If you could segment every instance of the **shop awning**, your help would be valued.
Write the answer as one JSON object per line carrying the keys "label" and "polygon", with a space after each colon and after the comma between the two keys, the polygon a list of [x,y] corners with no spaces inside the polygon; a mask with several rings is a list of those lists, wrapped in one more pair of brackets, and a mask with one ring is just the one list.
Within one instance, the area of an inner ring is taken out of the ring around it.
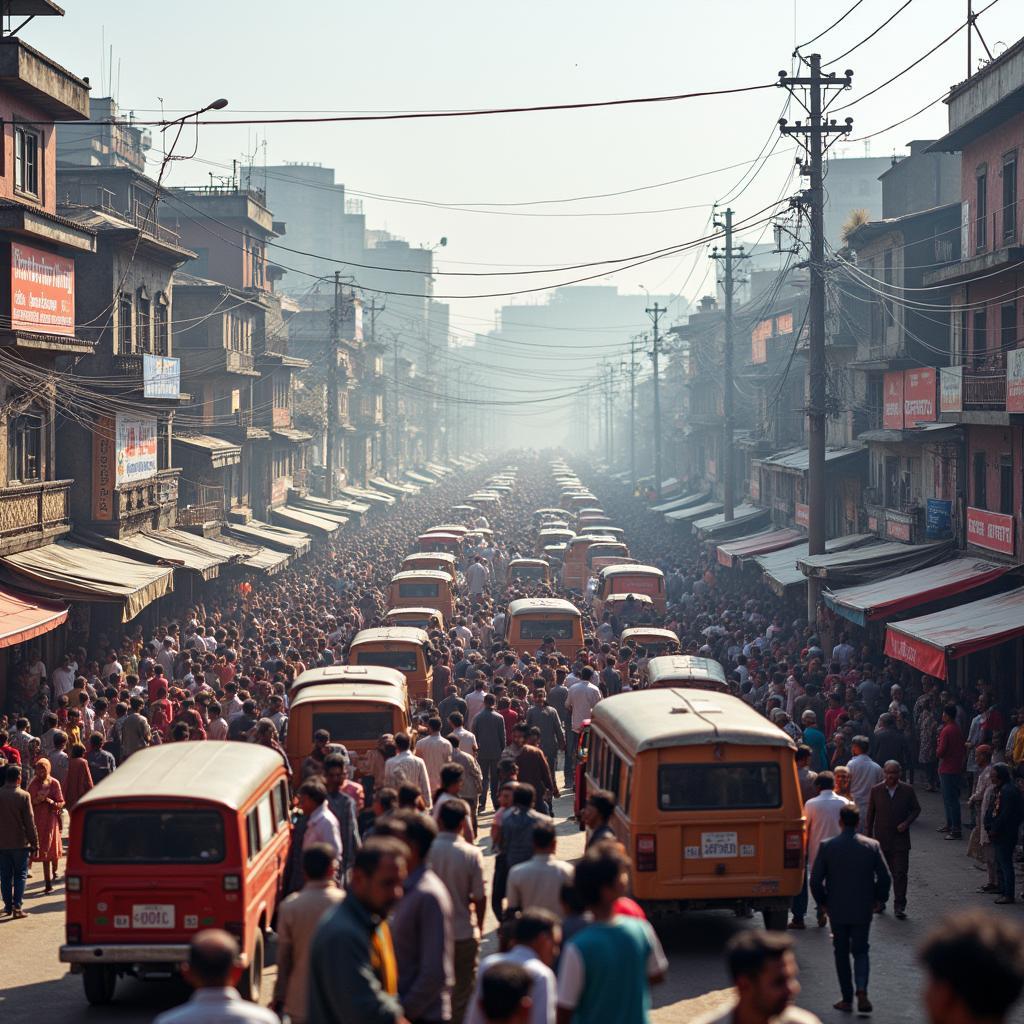
{"label": "shop awning", "polygon": [[54,629],[64,623],[68,615],[68,608],[60,603],[41,600],[9,590],[0,588],[0,649],[24,642]]}
{"label": "shop awning", "polygon": [[269,575],[273,575],[286,567],[291,557],[287,552],[278,551],[266,546],[260,546],[255,548],[254,552],[243,559],[243,565],[247,568],[263,572]]}
{"label": "shop awning", "polygon": [[430,486],[436,483],[437,481],[425,475],[412,471],[407,471],[404,476],[410,480],[421,485]]}
{"label": "shop awning", "polygon": [[[751,460],[756,464],[772,469],[779,469],[803,473],[808,472],[809,460],[809,452],[807,448],[797,448],[788,450],[766,458]],[[850,446],[826,449],[825,458],[826,464],[830,465],[859,456],[867,457],[867,449],[859,446]]]}
{"label": "shop awning", "polygon": [[291,503],[307,509],[317,514],[326,514],[339,515],[347,517],[358,517],[370,511],[370,505],[345,499],[328,499],[305,495],[293,495]]}
{"label": "shop awning", "polygon": [[386,494],[390,494],[400,498],[408,496],[417,492],[419,490],[411,485],[393,483],[380,477],[370,478],[370,482],[375,489]]}
{"label": "shop awning", "polygon": [[953,548],[951,541],[920,545],[909,545],[896,542],[880,542],[845,552],[835,552],[803,557],[798,560],[798,567],[806,576],[827,580],[832,588],[857,585],[914,571],[940,562],[948,558]]}
{"label": "shop awning", "polygon": [[[808,556],[809,544],[805,541],[801,543],[761,555],[755,556],[754,560],[763,572],[763,580],[778,596],[784,596],[788,588],[805,585],[807,579],[797,567],[797,560]],[[826,542],[826,552],[830,553],[851,550],[876,540],[875,534],[857,534],[835,538]]]}
{"label": "shop awning", "polygon": [[734,507],[734,518],[726,522],[723,512],[697,520],[692,523],[692,529],[703,539],[712,538],[717,535],[724,535],[735,529],[749,528],[756,524],[767,522],[770,514],[768,509],[748,504],[741,504]]}
{"label": "shop awning", "polygon": [[941,679],[947,679],[947,658],[958,659],[1024,635],[1024,586],[1001,594],[886,626],[885,654],[908,664],[922,672]]}
{"label": "shop awning", "polygon": [[138,615],[149,603],[173,590],[173,567],[147,564],[109,551],[101,551],[73,541],[59,540],[53,544],[7,556],[0,561],[5,576],[20,589],[70,601],[119,603],[122,607],[122,621],[126,622]]}
{"label": "shop awning", "polygon": [[284,441],[291,444],[302,445],[312,441],[312,434],[293,428],[274,428],[271,432],[274,439]]}
{"label": "shop awning", "polygon": [[253,519],[243,523],[230,522],[225,524],[225,531],[244,540],[285,552],[294,557],[301,557],[309,551],[312,540],[307,533]]}
{"label": "shop awning", "polygon": [[961,557],[922,569],[862,585],[824,592],[823,597],[827,605],[840,615],[859,625],[874,621],[982,586],[998,578],[1011,570],[1012,566],[979,558]]}
{"label": "shop awning", "polygon": [[665,514],[665,519],[671,522],[686,524],[716,514],[722,510],[723,506],[719,501],[708,501],[700,504],[676,510]]}
{"label": "shop awning", "polygon": [[452,469],[441,464],[431,462],[433,463],[427,463],[425,467],[428,471],[435,473],[441,476],[448,476],[452,471]]}
{"label": "shop awning", "polygon": [[241,461],[241,447],[218,438],[206,435],[180,435],[175,433],[172,440],[173,446],[184,446],[194,453],[204,455],[210,459],[213,468],[222,468],[237,464]]}
{"label": "shop awning", "polygon": [[665,514],[681,509],[693,506],[707,501],[708,496],[708,492],[698,492],[664,502],[658,505],[650,506],[649,510],[656,513]]}
{"label": "shop awning", "polygon": [[306,530],[311,529],[325,535],[335,534],[340,525],[335,518],[315,513],[310,510],[288,505],[272,508],[271,514],[274,519],[290,527]]}
{"label": "shop awning", "polygon": [[717,546],[717,558],[720,564],[729,567],[733,567],[745,559],[794,546],[805,539],[805,535],[795,530],[786,528],[762,530],[756,533],[722,543]]}
{"label": "shop awning", "polygon": [[392,495],[384,494],[375,490],[364,488],[349,487],[340,488],[341,494],[361,503],[367,503],[378,508],[389,507],[395,503],[396,499]]}
{"label": "shop awning", "polygon": [[203,581],[218,577],[222,565],[239,559],[240,553],[222,544],[175,529],[161,530],[144,530],[122,540],[106,538],[96,542],[131,558],[134,551],[141,557],[195,572]]}

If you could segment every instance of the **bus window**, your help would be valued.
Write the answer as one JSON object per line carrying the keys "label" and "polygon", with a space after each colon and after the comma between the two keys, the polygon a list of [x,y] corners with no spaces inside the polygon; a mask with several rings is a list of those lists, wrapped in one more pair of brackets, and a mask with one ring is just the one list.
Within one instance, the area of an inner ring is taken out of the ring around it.
{"label": "bus window", "polygon": [[357,649],[358,664],[389,667],[407,673],[415,672],[417,668],[417,655],[415,650],[405,650],[389,651],[371,650],[361,646]]}
{"label": "bus window", "polygon": [[779,765],[775,763],[744,763],[740,764],[675,764],[661,765],[658,770],[659,808],[664,811],[717,810],[751,808],[773,808],[781,806],[781,783]]}
{"label": "bus window", "polygon": [[215,811],[175,810],[103,811],[95,810],[86,816],[82,858],[88,863],[104,864],[162,863],[171,864],[219,863],[225,856],[225,836],[222,816]]}
{"label": "bus window", "polygon": [[572,640],[573,634],[574,619],[543,619],[537,620],[525,619],[521,621],[520,638],[524,640],[541,640],[549,636],[555,640]]}
{"label": "bus window", "polygon": [[399,583],[399,597],[404,598],[436,598],[439,593],[439,584],[426,582],[414,583],[403,583]]}
{"label": "bus window", "polygon": [[389,708],[384,710],[368,711],[330,711],[314,713],[312,727],[314,734],[317,730],[325,729],[334,737],[342,737],[347,741],[376,741],[381,735],[392,731],[393,721],[392,710]]}

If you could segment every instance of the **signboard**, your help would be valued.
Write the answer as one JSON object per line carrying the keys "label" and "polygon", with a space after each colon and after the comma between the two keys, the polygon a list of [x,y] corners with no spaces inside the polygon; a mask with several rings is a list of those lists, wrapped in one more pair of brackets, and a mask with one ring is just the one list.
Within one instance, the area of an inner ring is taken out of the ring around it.
{"label": "signboard", "polygon": [[963,408],[963,366],[958,366],[940,368],[940,411],[944,413],[949,412],[960,412]]}
{"label": "signboard", "polygon": [[156,475],[158,469],[157,446],[157,417],[118,414],[116,418],[116,485],[148,479]]}
{"label": "signboard", "polygon": [[11,242],[11,329],[74,337],[75,323],[75,273],[74,261],[19,242]]}
{"label": "signboard", "polygon": [[893,540],[904,542],[909,542],[911,538],[911,525],[908,523],[894,520],[886,518],[886,535]]}
{"label": "signboard", "polygon": [[180,398],[180,360],[174,357],[143,354],[143,361],[144,398],[175,399]]}
{"label": "signboard", "polygon": [[931,539],[947,539],[952,537],[952,501],[939,499],[929,498],[926,504],[926,538]]}
{"label": "signboard", "polygon": [[919,422],[933,422],[937,420],[936,405],[936,369],[929,367],[905,371],[903,388],[904,394],[904,422],[907,427],[913,427]]}
{"label": "signboard", "polygon": [[767,360],[767,340],[773,336],[773,321],[770,317],[757,323],[752,330],[752,364],[764,364]]}
{"label": "signboard", "polygon": [[805,528],[809,527],[809,505],[797,502],[794,505],[794,520],[796,524]]}
{"label": "signboard", "polygon": [[759,500],[760,498],[760,483],[759,474],[756,470],[751,477],[749,483],[749,494],[752,499]]}
{"label": "signboard", "polygon": [[923,642],[894,631],[890,626],[886,630],[885,655],[903,662],[930,676],[942,679],[947,677],[945,652]]}
{"label": "signboard", "polygon": [[1012,555],[1014,550],[1014,520],[1012,515],[1006,515],[969,507],[967,511],[967,540],[970,544],[1000,553]]}
{"label": "signboard", "polygon": [[1019,413],[1024,412],[1024,349],[1013,349],[1006,352],[1007,365],[1006,370],[1007,377],[1006,388],[1006,411],[1012,413]]}
{"label": "signboard", "polygon": [[776,336],[791,334],[794,328],[794,319],[792,313],[782,313],[776,319]]}
{"label": "signboard", "polygon": [[883,404],[883,427],[887,429],[902,430],[904,423],[904,376],[902,371],[884,373],[883,385],[884,389]]}
{"label": "signboard", "polygon": [[867,526],[869,531],[874,532],[878,532],[878,519],[876,515],[869,515],[867,518]]}
{"label": "signboard", "polygon": [[113,417],[101,417],[96,422],[92,435],[92,520],[110,522],[113,517],[113,510],[115,479],[115,422]]}

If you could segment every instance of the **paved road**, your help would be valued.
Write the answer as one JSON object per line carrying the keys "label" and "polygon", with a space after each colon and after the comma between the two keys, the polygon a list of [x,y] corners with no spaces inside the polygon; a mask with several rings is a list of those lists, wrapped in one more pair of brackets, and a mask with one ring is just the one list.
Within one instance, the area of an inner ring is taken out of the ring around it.
{"label": "paved road", "polygon": [[[86,1005],[79,978],[67,975],[55,956],[63,931],[63,887],[52,896],[43,898],[41,877],[30,879],[28,906],[32,914],[26,921],[0,921],[0,1019],[6,1024],[34,1024],[38,1021],[60,1020],[64,1024],[83,1022],[150,1022],[155,1014],[181,1000],[184,991],[177,983],[120,981],[116,1003],[98,1011]],[[877,919],[872,932],[872,980],[870,988],[878,1022],[918,1024],[924,1020],[919,1007],[920,974],[914,961],[914,950],[932,923],[945,913],[977,904],[990,905],[990,899],[974,892],[984,878],[965,857],[965,843],[946,843],[933,830],[941,820],[941,805],[937,796],[921,794],[924,812],[915,827],[911,868],[910,919],[900,923],[889,914]],[[729,998],[728,981],[722,966],[722,945],[737,928],[748,926],[730,914],[719,912],[684,915],[664,923],[660,930],[670,962],[669,978],[655,993],[654,1022],[664,1024],[689,1021],[699,1011],[716,1007]],[[830,1009],[838,996],[827,929],[812,928],[796,935],[804,992],[799,1003],[818,1014],[826,1024],[852,1019]],[[581,854],[584,840],[574,823],[564,820],[572,805],[567,799],[559,800],[559,854],[569,860]],[[996,910],[1017,915],[1024,915],[1024,905]],[[1024,1009],[1013,1017],[1014,1024],[1024,1024]],[[489,943],[493,943],[493,919],[488,917]]]}

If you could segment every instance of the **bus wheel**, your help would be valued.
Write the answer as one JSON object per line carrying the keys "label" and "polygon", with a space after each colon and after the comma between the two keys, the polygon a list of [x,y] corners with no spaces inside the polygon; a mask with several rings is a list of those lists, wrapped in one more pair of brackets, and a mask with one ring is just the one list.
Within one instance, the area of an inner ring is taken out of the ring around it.
{"label": "bus wheel", "polygon": [[104,965],[85,965],[83,972],[83,981],[84,989],[87,1000],[91,1005],[98,1006],[105,1005],[111,1002],[115,992],[117,977],[115,970],[112,966]]}
{"label": "bus wheel", "polygon": [[766,930],[773,931],[786,931],[788,922],[788,912],[786,908],[765,908],[762,913]]}
{"label": "bus wheel", "polygon": [[243,998],[255,1003],[259,1003],[261,991],[264,965],[264,938],[261,930],[257,930],[249,963],[238,984],[239,991]]}

